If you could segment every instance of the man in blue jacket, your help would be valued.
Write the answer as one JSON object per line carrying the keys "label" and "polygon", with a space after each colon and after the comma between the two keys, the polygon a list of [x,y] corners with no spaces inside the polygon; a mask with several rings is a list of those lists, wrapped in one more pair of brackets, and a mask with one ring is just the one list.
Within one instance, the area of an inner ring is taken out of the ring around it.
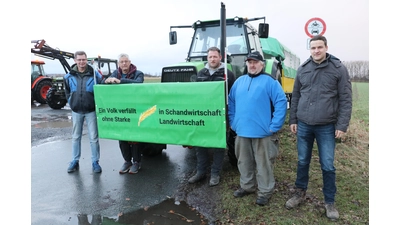
{"label": "man in blue jacket", "polygon": [[287,108],[287,99],[283,90],[279,82],[270,75],[264,72],[265,63],[260,52],[256,51],[251,53],[247,56],[246,62],[248,74],[243,75],[237,78],[230,91],[228,101],[228,112],[231,129],[237,133],[235,141],[235,154],[238,160],[238,169],[240,173],[240,188],[234,192],[234,197],[242,197],[254,192],[258,188],[256,204],[263,206],[267,204],[274,191],[275,182],[273,170],[274,162],[278,152],[279,142],[277,133],[282,127],[285,120]]}
{"label": "man in blue jacket", "polygon": [[87,64],[87,54],[83,51],[77,51],[74,56],[75,63],[72,67],[72,70],[64,76],[65,94],[72,112],[72,120],[73,124],[72,131],[72,160],[69,165],[67,171],[69,173],[73,172],[79,169],[79,161],[81,154],[81,142],[84,119],[87,125],[90,143],[92,168],[94,173],[101,173],[102,170],[98,162],[100,157],[100,148],[99,143],[97,121],[95,109],[94,89],[94,85],[101,82],[102,77],[98,71],[94,71],[92,67]]}
{"label": "man in blue jacket", "polygon": [[311,160],[314,141],[316,140],[323,179],[323,191],[326,212],[326,216],[331,220],[335,220],[339,218],[339,214],[334,205],[336,190],[336,177],[334,164],[335,144],[335,138],[340,138],[347,130],[351,116],[352,106],[352,88],[350,78],[347,70],[340,60],[333,56],[327,53],[328,48],[325,36],[317,35],[310,39],[310,50],[311,56],[298,68],[293,90],[289,122],[292,133],[297,134],[297,148],[298,154],[297,177],[295,183],[295,195],[287,201],[285,205],[287,209],[291,209],[297,206],[304,201],[309,179],[309,168]]}

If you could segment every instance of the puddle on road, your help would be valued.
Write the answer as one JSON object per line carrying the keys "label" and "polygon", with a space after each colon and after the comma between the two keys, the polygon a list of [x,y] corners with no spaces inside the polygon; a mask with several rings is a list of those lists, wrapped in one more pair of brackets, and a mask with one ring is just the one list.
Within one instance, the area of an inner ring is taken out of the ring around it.
{"label": "puddle on road", "polygon": [[148,208],[149,209],[141,209],[136,211],[130,212],[121,213],[115,218],[111,218],[105,217],[101,218],[101,215],[87,215],[81,214],[76,216],[80,225],[82,221],[88,221],[92,220],[92,225],[96,225],[105,224],[109,225],[142,224],[162,224],[185,225],[206,225],[208,224],[207,220],[194,209],[189,206],[184,202],[180,202],[178,206],[173,199],[167,199],[159,204]]}
{"label": "puddle on road", "polygon": [[32,127],[37,128],[58,128],[71,127],[72,125],[72,121],[51,121],[49,122],[40,122],[32,125]]}

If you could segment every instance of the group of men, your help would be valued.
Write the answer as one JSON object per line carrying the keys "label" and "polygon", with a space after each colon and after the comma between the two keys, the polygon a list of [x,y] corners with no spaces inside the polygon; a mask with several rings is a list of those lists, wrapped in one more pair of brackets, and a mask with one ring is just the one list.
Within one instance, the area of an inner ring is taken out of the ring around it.
{"label": "group of men", "polygon": [[[235,154],[237,158],[237,166],[240,173],[240,186],[233,194],[237,199],[256,192],[256,204],[262,206],[267,204],[274,192],[275,183],[274,172],[275,160],[279,152],[279,140],[278,133],[284,125],[287,109],[287,99],[279,81],[265,71],[265,61],[261,52],[253,51],[245,59],[247,73],[236,77],[229,69],[225,77],[226,64],[222,62],[221,51],[216,47],[210,47],[207,52],[207,65],[197,73],[197,81],[202,82],[227,80],[228,98],[227,122],[236,135],[235,140]],[[309,177],[309,170],[314,142],[317,142],[320,165],[322,170],[324,199],[327,217],[333,220],[339,219],[339,214],[334,204],[336,192],[336,179],[334,163],[335,139],[343,136],[347,130],[350,121],[352,108],[352,89],[348,71],[338,58],[328,53],[327,39],[319,34],[310,39],[310,57],[298,68],[292,94],[289,122],[291,132],[297,136],[297,150],[298,154],[297,173],[295,184],[295,194],[284,204],[287,209],[295,208],[305,200]],[[67,171],[73,172],[79,169],[79,160],[81,153],[81,141],[83,124],[86,119],[91,149],[93,171],[97,173],[102,172],[99,162],[100,150],[95,109],[93,86],[97,83],[108,84],[131,83],[143,83],[144,75],[130,60],[128,54],[121,54],[118,58],[119,68],[106,80],[100,74],[87,64],[86,52],[78,51],[75,55],[73,68],[64,78],[67,99],[72,111],[72,158]],[[205,179],[210,160],[209,153],[213,153],[209,186],[217,186],[219,182],[226,148],[207,148],[199,146],[195,148],[197,158],[196,173],[187,181],[192,184]],[[141,150],[137,142],[119,141],[120,150],[124,160],[120,173],[137,173],[141,167]]]}
{"label": "group of men", "polygon": [[[68,174],[79,169],[79,161],[81,154],[81,142],[84,120],[86,120],[88,131],[91,150],[91,157],[93,172],[97,173],[101,173],[103,168],[99,165],[100,151],[97,124],[97,120],[95,111],[94,90],[93,86],[96,84],[109,84],[132,83],[143,83],[145,75],[132,64],[127,54],[120,54],[118,58],[118,69],[113,72],[108,78],[102,78],[101,74],[87,63],[87,54],[83,51],[77,51],[74,56],[75,63],[72,67],[71,71],[64,76],[65,91],[68,102],[72,111],[72,119],[73,123],[72,130],[72,160],[69,165],[67,170]],[[129,172],[131,175],[137,173],[141,167],[141,152],[139,146],[140,143],[120,140],[119,145],[124,162],[119,172],[122,174]],[[133,96],[125,96],[129,98]]]}

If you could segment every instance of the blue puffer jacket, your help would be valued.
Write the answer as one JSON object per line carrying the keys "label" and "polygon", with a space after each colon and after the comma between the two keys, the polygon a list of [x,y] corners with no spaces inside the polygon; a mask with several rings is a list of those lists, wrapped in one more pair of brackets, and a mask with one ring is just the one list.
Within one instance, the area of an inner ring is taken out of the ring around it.
{"label": "blue puffer jacket", "polygon": [[[94,76],[94,71],[92,67],[87,65],[85,72],[79,73],[76,64],[73,64],[70,72],[65,75],[63,79],[64,79],[65,93],[67,99],[71,110],[77,113],[87,113],[95,111],[94,87],[95,83]],[[96,84],[100,83],[102,79],[100,72],[95,71],[96,77]]]}

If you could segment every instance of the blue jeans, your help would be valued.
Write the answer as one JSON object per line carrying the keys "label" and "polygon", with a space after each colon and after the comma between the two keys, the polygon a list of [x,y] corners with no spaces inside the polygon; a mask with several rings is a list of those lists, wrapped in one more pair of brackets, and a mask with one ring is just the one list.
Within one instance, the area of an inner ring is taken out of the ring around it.
{"label": "blue jeans", "polygon": [[88,113],[80,114],[82,113],[77,113],[72,111],[72,119],[73,123],[72,136],[72,149],[73,147],[72,156],[72,160],[79,160],[81,155],[81,141],[84,122],[86,120],[88,131],[90,143],[91,153],[91,158],[92,162],[98,161],[100,157],[100,150],[98,134],[97,121],[96,115],[95,111]]}
{"label": "blue jeans", "polygon": [[297,176],[295,184],[297,188],[300,188],[306,190],[309,182],[309,168],[312,155],[312,150],[315,138],[317,143],[319,156],[319,160],[322,172],[323,180],[323,191],[325,203],[335,203],[336,186],[335,182],[336,178],[334,163],[335,145],[335,124],[319,125],[308,125],[298,120],[297,133],[298,164],[297,169]]}
{"label": "blue jeans", "polygon": [[214,175],[219,175],[223,165],[223,162],[225,154],[225,149],[223,148],[212,148],[196,147],[197,167],[197,173],[204,174],[205,174],[210,160],[209,159],[209,152],[207,151],[211,150],[213,155],[213,161],[211,167],[211,174]]}

